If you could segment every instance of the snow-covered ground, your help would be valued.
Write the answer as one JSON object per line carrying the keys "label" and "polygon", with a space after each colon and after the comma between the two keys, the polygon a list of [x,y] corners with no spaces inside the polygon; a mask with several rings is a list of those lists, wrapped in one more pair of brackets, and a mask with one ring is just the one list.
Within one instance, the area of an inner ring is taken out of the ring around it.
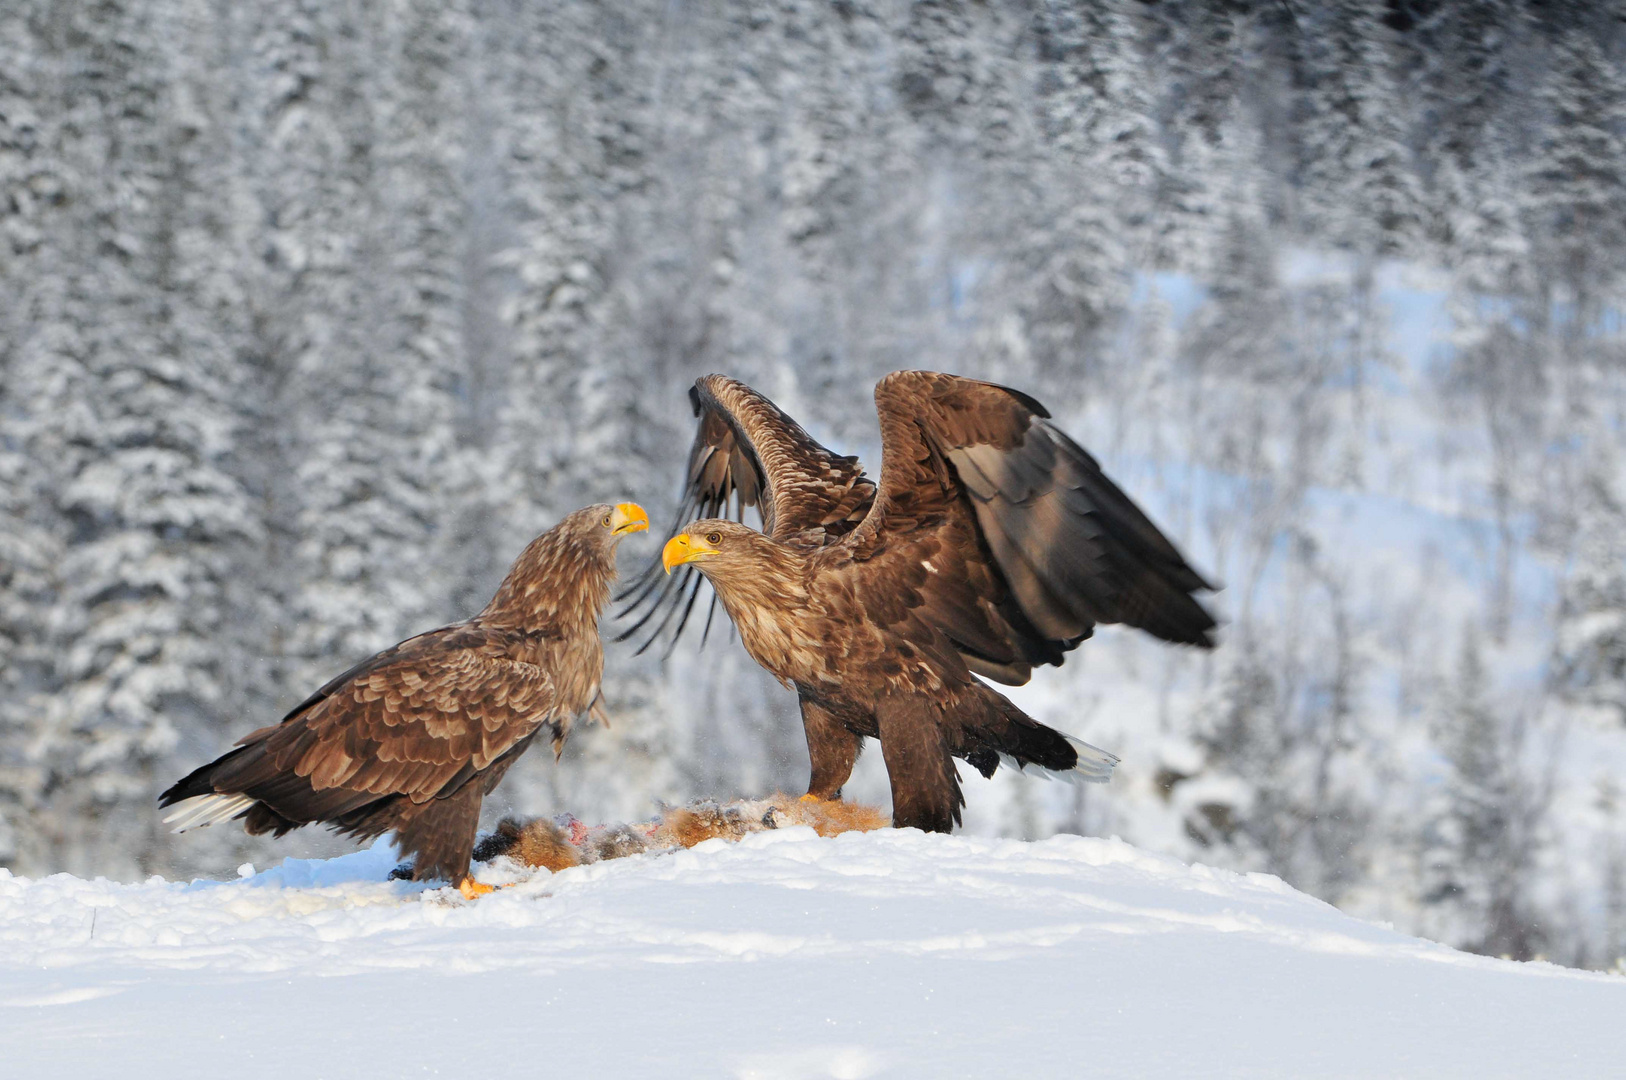
{"label": "snow-covered ground", "polygon": [[1238,876],[1145,853],[1118,841],[1062,836],[1036,843],[889,831],[824,839],[798,828],[534,876],[475,902],[385,879],[395,860],[387,845],[330,861],[296,861],[234,881],[122,883],[0,875],[0,1073],[8,1077],[288,1076],[835,1077],[1616,1077],[1626,1061],[1626,978],[1474,957],[1353,919],[1264,875]]}

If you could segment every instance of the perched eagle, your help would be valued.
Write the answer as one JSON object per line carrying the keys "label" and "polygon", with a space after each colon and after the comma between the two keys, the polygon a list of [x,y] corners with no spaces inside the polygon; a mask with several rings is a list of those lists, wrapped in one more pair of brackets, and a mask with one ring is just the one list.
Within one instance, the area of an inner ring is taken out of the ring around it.
{"label": "perched eagle", "polygon": [[575,718],[596,705],[604,659],[597,623],[615,574],[615,550],[622,536],[648,528],[647,514],[638,504],[587,506],[528,544],[487,606],[473,619],[418,635],[364,661],[325,685],[276,724],[250,733],[231,751],[182,779],[159,797],[177,831],[242,817],[249,834],[281,834],[309,823],[328,823],[336,832],[366,839],[394,830],[402,853],[414,856],[413,878],[455,881],[467,897],[487,890],[467,878],[481,801],[540,732],[547,731],[557,756]]}
{"label": "perched eagle", "polygon": [[[1014,686],[1025,682],[1036,664],[1057,664],[1101,623],[1126,623],[1173,642],[1211,647],[1215,620],[1191,595],[1212,587],[1031,396],[998,385],[932,372],[896,372],[875,387],[883,447],[879,486],[866,478],[856,458],[833,455],[762,395],[717,374],[699,379],[690,396],[701,425],[689,461],[687,495],[660,561],[666,570],[688,565],[708,579],[751,656],[798,695],[812,765],[809,796],[838,798],[866,736],[878,738],[891,783],[895,825],[948,832],[964,803],[952,758],[962,758],[989,777],[1002,759],[1018,768],[1035,766],[1086,782],[1107,780],[1117,757],[1037,723],[972,673]],[[653,564],[627,594],[642,617],[625,638],[666,609],[650,640],[677,614],[676,637],[691,611],[699,581],[660,577]],[[721,517],[731,504],[759,508],[762,533]]]}

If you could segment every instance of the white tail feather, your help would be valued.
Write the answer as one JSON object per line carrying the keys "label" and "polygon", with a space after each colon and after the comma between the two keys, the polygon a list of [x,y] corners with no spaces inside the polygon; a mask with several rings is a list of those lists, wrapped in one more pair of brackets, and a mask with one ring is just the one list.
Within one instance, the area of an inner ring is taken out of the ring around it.
{"label": "white tail feather", "polygon": [[1102,783],[1108,782],[1119,759],[1116,755],[1075,738],[1064,735],[1077,754],[1078,760],[1074,768],[1058,775],[1069,782]]}
{"label": "white tail feather", "polygon": [[1007,766],[1028,775],[1048,780],[1057,779],[1071,783],[1104,783],[1110,780],[1114,767],[1120,760],[1116,755],[1070,736],[1062,735],[1077,753],[1077,762],[1072,769],[1060,771],[1050,770],[1037,765],[1025,768],[1013,758],[1004,754],[1000,755],[1002,762]]}
{"label": "white tail feather", "polygon": [[251,796],[235,793],[194,796],[176,803],[169,814],[161,820],[166,824],[173,824],[173,831],[178,833],[232,819],[244,815],[257,801]]}

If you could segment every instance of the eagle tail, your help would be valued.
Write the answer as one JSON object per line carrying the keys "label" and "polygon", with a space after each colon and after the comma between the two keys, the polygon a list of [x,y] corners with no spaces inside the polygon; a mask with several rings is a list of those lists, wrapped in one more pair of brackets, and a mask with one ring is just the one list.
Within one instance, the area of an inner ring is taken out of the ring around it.
{"label": "eagle tail", "polygon": [[254,747],[243,746],[234,749],[218,758],[196,769],[178,781],[159,796],[160,807],[171,807],[198,797],[219,794],[214,783],[215,774],[225,766],[234,763]]}
{"label": "eagle tail", "polygon": [[[191,772],[159,796],[160,806],[171,810],[162,820],[178,833],[240,818],[249,835],[269,833],[279,836],[312,822],[332,822],[342,831],[367,838],[394,827],[393,821],[380,825],[361,818],[380,803],[394,803],[394,799],[343,788],[314,789],[309,778],[281,768],[267,749],[264,736],[236,748]],[[279,729],[265,729],[266,736]]]}
{"label": "eagle tail", "polygon": [[238,791],[220,791],[213,780],[222,767],[232,764],[251,751],[252,747],[239,747],[188,774],[159,796],[160,807],[173,809],[161,820],[178,833],[241,817],[248,813],[257,800]]}
{"label": "eagle tail", "polygon": [[1048,774],[1070,783],[1105,783],[1110,780],[1116,765],[1120,759],[1112,753],[1068,735],[1061,734],[1078,755],[1076,763],[1072,768]]}
{"label": "eagle tail", "polygon": [[986,776],[991,776],[999,763],[1025,773],[1077,783],[1106,783],[1119,760],[1118,756],[1037,722],[992,689],[980,684],[974,690],[976,705],[968,722],[962,721],[961,739],[966,751],[962,756]]}
{"label": "eagle tail", "polygon": [[162,819],[164,824],[171,824],[173,832],[179,833],[244,816],[254,805],[256,800],[249,796],[237,793],[210,793],[186,797],[172,804],[173,810]]}

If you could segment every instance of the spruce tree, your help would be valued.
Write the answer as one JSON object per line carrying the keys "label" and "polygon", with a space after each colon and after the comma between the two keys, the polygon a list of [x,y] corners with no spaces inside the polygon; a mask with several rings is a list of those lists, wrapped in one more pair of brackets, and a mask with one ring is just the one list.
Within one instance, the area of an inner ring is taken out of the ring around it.
{"label": "spruce tree", "polygon": [[1428,827],[1424,903],[1434,909],[1435,933],[1473,951],[1528,960],[1543,949],[1549,935],[1530,893],[1549,795],[1530,776],[1523,758],[1528,751],[1527,724],[1522,717],[1500,713],[1486,695],[1487,672],[1476,632],[1470,629],[1464,637],[1457,673],[1434,733],[1448,771],[1440,798],[1436,801]]}

